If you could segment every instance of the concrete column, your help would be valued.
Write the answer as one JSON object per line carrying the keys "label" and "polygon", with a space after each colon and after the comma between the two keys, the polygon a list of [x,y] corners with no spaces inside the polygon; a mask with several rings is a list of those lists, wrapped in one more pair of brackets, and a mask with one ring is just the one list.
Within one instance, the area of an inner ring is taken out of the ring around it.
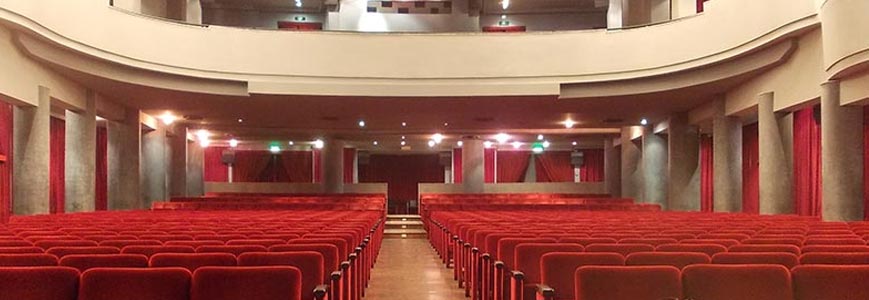
{"label": "concrete column", "polygon": [[149,128],[142,131],[141,144],[142,149],[141,172],[141,191],[143,208],[150,208],[152,202],[165,200],[169,197],[168,188],[170,180],[169,167],[171,164],[171,150],[167,142],[166,134],[166,128],[158,125],[156,129]]}
{"label": "concrete column", "polygon": [[863,112],[862,107],[852,106],[840,106],[840,88],[839,83],[834,81],[823,84],[821,98],[822,179],[823,219],[829,221],[858,221],[863,220],[863,209],[864,205],[863,190]]}
{"label": "concrete column", "polygon": [[621,197],[621,152],[614,147],[612,138],[607,138],[604,143],[604,174],[607,193],[614,197]]}
{"label": "concrete column", "polygon": [[644,202],[648,203],[659,204],[664,211],[669,209],[667,200],[668,192],[668,174],[667,170],[668,162],[668,142],[665,136],[658,135],[653,133],[650,128],[645,128],[642,140],[643,143],[642,148],[643,180]]}
{"label": "concrete column", "polygon": [[609,3],[607,15],[607,27],[611,29],[623,28],[623,13],[622,4],[623,0],[609,0]]}
{"label": "concrete column", "polygon": [[187,132],[187,128],[182,126],[177,126],[167,133],[166,141],[170,144],[170,149],[171,163],[169,166],[169,192],[170,196],[187,196],[188,184],[187,178],[188,154],[188,142],[186,136]]}
{"label": "concrete column", "polygon": [[84,110],[80,112],[66,111],[65,116],[66,121],[65,132],[66,136],[65,143],[65,212],[79,212],[94,211],[96,194],[95,190],[96,158],[96,93],[88,91]]}
{"label": "concrete column", "polygon": [[202,8],[200,0],[183,0],[186,1],[186,22],[193,24],[202,24]]}
{"label": "concrete column", "polygon": [[39,86],[38,107],[13,107],[13,159],[14,163],[13,172],[13,213],[17,215],[49,214],[49,162],[50,154],[49,149],[50,115],[51,108],[50,89]]}
{"label": "concrete column", "polygon": [[186,132],[185,135],[185,141],[187,145],[186,170],[186,188],[187,186],[186,195],[189,196],[199,196],[204,195],[204,150],[198,142],[186,140]]}
{"label": "concrete column", "polygon": [[790,114],[776,114],[774,110],[774,94],[770,92],[760,95],[758,99],[759,156],[759,172],[760,176],[759,181],[760,187],[759,194],[760,214],[794,214],[793,191],[793,120]]}
{"label": "concrete column", "polygon": [[742,125],[739,118],[725,115],[724,101],[720,99],[716,105],[716,114],[713,120],[713,141],[714,153],[713,164],[714,212],[741,212],[742,208]]}
{"label": "concrete column", "polygon": [[344,188],[343,175],[343,151],[345,144],[343,141],[332,139],[327,139],[321,152],[321,160],[323,168],[323,179],[324,189],[326,193],[343,193]]}
{"label": "concrete column", "polygon": [[484,173],[485,171],[484,146],[482,140],[477,138],[463,138],[462,153],[462,169],[463,189],[465,193],[484,193],[485,177]]}
{"label": "concrete column", "polygon": [[699,133],[697,127],[689,124],[687,112],[673,115],[669,120],[668,151],[668,201],[668,210],[681,211],[700,211],[700,176],[699,153]]}
{"label": "concrete column", "polygon": [[139,121],[139,110],[127,108],[124,119],[119,121],[107,121],[108,149],[108,210],[119,210],[140,209],[144,208],[141,200],[140,185],[140,159],[141,143],[140,139],[141,125]]}
{"label": "concrete column", "polygon": [[622,128],[621,139],[621,197],[634,199],[639,203],[645,203],[644,183],[643,179],[642,146],[642,133],[645,128],[638,126],[626,127]]}

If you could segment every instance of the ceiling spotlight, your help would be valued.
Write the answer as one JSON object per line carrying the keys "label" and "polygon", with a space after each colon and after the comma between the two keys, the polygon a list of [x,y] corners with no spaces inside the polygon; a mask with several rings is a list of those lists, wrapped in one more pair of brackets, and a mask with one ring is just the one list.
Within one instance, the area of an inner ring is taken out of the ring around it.
{"label": "ceiling spotlight", "polygon": [[408,126],[407,125],[407,123],[405,122],[401,122],[401,126],[404,127]]}
{"label": "ceiling spotlight", "polygon": [[509,8],[510,4],[510,0],[502,0],[501,3],[502,9],[506,10],[507,9]]}
{"label": "ceiling spotlight", "polygon": [[170,125],[175,121],[177,120],[177,117],[169,112],[165,112],[165,113],[159,116],[158,119],[160,119],[166,126]]}
{"label": "ceiling spotlight", "polygon": [[294,144],[294,142],[292,141],[288,141],[288,145],[293,146]]}
{"label": "ceiling spotlight", "polygon": [[446,127],[450,125],[448,124],[450,123],[446,122],[443,124],[445,128]]}
{"label": "ceiling spotlight", "polygon": [[543,140],[544,138],[545,137],[541,134],[540,134],[538,135],[537,136],[537,140]]}
{"label": "ceiling spotlight", "polygon": [[318,149],[322,149],[324,146],[324,141],[322,139],[318,139],[313,142],[313,144],[314,148]]}
{"label": "ceiling spotlight", "polygon": [[436,144],[437,143],[433,140],[429,140],[428,143],[428,145],[430,148],[435,146]]}
{"label": "ceiling spotlight", "polygon": [[379,144],[378,141],[373,141],[373,145],[376,146]]}
{"label": "ceiling spotlight", "polygon": [[98,116],[95,117],[96,121],[106,121],[106,119],[102,117]]}
{"label": "ceiling spotlight", "polygon": [[239,142],[238,140],[233,138],[229,142],[230,147],[234,148],[238,146]]}
{"label": "ceiling spotlight", "polygon": [[302,7],[302,3],[300,1],[296,1],[295,4],[295,5],[297,8],[301,8]]}
{"label": "ceiling spotlight", "polygon": [[644,118],[640,120],[640,124],[645,126],[646,125],[648,124],[648,120]]}
{"label": "ceiling spotlight", "polygon": [[515,149],[519,149],[522,145],[522,143],[518,141],[514,141],[512,144],[512,145],[514,148]]}
{"label": "ceiling spotlight", "polygon": [[567,118],[563,123],[566,129],[567,128],[573,128],[577,123],[576,121],[572,121],[574,120]]}
{"label": "ceiling spotlight", "polygon": [[457,144],[458,147],[462,147],[463,145],[463,141],[458,141]]}
{"label": "ceiling spotlight", "polygon": [[508,142],[510,140],[511,136],[505,133],[497,133],[494,138],[500,144],[504,144]]}
{"label": "ceiling spotlight", "polygon": [[208,139],[204,139],[200,140],[200,146],[203,148],[207,148],[210,144],[210,140]]}
{"label": "ceiling spotlight", "polygon": [[401,136],[401,139],[404,140],[407,138],[405,136]]}
{"label": "ceiling spotlight", "polygon": [[486,141],[483,143],[485,148],[492,148],[494,144],[494,143],[490,141]]}
{"label": "ceiling spotlight", "polygon": [[201,141],[202,140],[206,140],[210,137],[210,133],[206,130],[202,129],[199,129],[195,134],[197,138]]}
{"label": "ceiling spotlight", "polygon": [[405,146],[406,145],[406,141],[401,141],[400,144],[401,146]]}
{"label": "ceiling spotlight", "polygon": [[573,141],[572,144],[574,146],[576,146],[578,143],[575,141]]}
{"label": "ceiling spotlight", "polygon": [[242,118],[238,118],[237,121],[239,123],[243,123],[244,120]]}
{"label": "ceiling spotlight", "polygon": [[366,125],[366,124],[364,120],[360,120],[358,123],[358,126],[361,127],[365,127]]}
{"label": "ceiling spotlight", "polygon": [[442,134],[438,133],[437,133],[433,135],[432,135],[431,139],[436,143],[439,144],[443,141],[444,137]]}
{"label": "ceiling spotlight", "polygon": [[542,144],[543,147],[545,148],[549,148],[551,144],[549,141],[544,141]]}
{"label": "ceiling spotlight", "polygon": [[269,148],[269,151],[272,153],[279,153],[281,150],[279,146],[275,145],[271,145]]}

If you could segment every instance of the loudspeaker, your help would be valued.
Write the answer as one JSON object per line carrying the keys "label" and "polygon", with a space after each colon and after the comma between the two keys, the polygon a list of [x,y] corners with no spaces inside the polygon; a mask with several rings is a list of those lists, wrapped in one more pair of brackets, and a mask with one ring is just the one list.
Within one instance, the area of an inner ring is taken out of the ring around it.
{"label": "loudspeaker", "polygon": [[571,164],[576,167],[581,167],[584,163],[584,153],[581,151],[575,151],[571,152]]}
{"label": "loudspeaker", "polygon": [[360,165],[366,165],[370,163],[370,152],[360,151],[358,152],[357,153],[357,164]]}
{"label": "loudspeaker", "polygon": [[221,162],[224,164],[234,164],[236,156],[236,155],[235,151],[231,150],[223,150],[221,154]]}

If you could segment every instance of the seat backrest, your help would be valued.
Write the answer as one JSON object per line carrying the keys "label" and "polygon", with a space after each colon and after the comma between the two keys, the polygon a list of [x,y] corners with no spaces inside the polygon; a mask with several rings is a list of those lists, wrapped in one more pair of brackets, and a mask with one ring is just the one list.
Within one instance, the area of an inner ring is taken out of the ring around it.
{"label": "seat backrest", "polygon": [[729,247],[740,244],[740,242],[736,240],[732,239],[686,239],[679,242],[681,244],[717,244],[725,247]]}
{"label": "seat backrest", "polygon": [[295,267],[285,266],[267,266],[265,267],[201,267],[194,272],[191,290],[191,300],[231,300],[246,299],[269,300],[301,300],[301,271]]}
{"label": "seat backrest", "polygon": [[271,246],[278,245],[286,244],[286,240],[276,239],[238,239],[234,240],[230,240],[226,242],[226,245],[258,245],[263,246],[267,248]]}
{"label": "seat backrest", "polygon": [[618,300],[659,299],[681,299],[682,293],[682,287],[679,269],[671,266],[585,266],[577,269],[574,276],[575,300],[593,300],[597,299]]}
{"label": "seat backrest", "polygon": [[625,238],[627,239],[622,239],[617,243],[626,244],[646,244],[654,246],[665,244],[678,243],[678,240],[671,238]]}
{"label": "seat backrest", "polygon": [[233,254],[225,253],[157,253],[150,257],[149,264],[150,267],[179,267],[187,269],[192,272],[200,267],[209,266],[236,266],[237,262],[236,258]]}
{"label": "seat backrest", "polygon": [[99,243],[100,246],[105,246],[116,247],[122,249],[127,246],[159,246],[163,244],[159,241],[155,240],[106,240]]}
{"label": "seat backrest", "polygon": [[150,257],[155,254],[162,253],[195,253],[195,249],[190,246],[127,246],[122,249],[121,253],[126,254],[140,254],[145,256]]}
{"label": "seat backrest", "polygon": [[712,258],[712,264],[776,264],[781,265],[789,269],[799,265],[799,257],[793,253],[777,252],[738,252],[734,253],[717,253]]}
{"label": "seat backrest", "polygon": [[559,239],[559,243],[566,243],[579,244],[586,247],[592,244],[615,244],[619,242],[613,238],[602,238],[580,237],[569,237],[567,238],[563,238]]}
{"label": "seat backrest", "polygon": [[804,265],[814,264],[829,265],[869,265],[869,253],[863,252],[852,253],[838,252],[815,252],[813,253],[809,253],[803,254],[800,258],[800,263]]}
{"label": "seat backrest", "polygon": [[38,241],[33,244],[34,246],[39,247],[43,249],[48,249],[54,247],[95,247],[99,245],[94,241],[80,240],[45,240],[43,241]]}
{"label": "seat backrest", "polygon": [[741,242],[744,244],[786,244],[798,246],[802,246],[804,240],[796,238],[750,238]]}
{"label": "seat backrest", "polygon": [[779,265],[725,265],[702,264],[688,266],[683,269],[683,281],[684,297],[690,299],[715,300],[751,299],[778,300],[789,300],[793,299],[790,274],[786,267]]}
{"label": "seat backrest", "polygon": [[229,253],[238,256],[244,253],[253,252],[268,252],[267,248],[257,245],[204,245],[196,248],[196,253]]}
{"label": "seat backrest", "polygon": [[688,265],[697,264],[708,264],[712,261],[709,256],[703,253],[693,252],[637,252],[627,255],[625,264],[629,266],[672,266],[681,269]]}
{"label": "seat backrest", "polygon": [[114,300],[118,299],[133,300],[149,300],[153,299],[170,300],[188,300],[192,275],[187,269],[181,268],[92,268],[82,273],[78,300]]}
{"label": "seat backrest", "polygon": [[782,245],[768,244],[742,244],[729,247],[727,252],[780,252],[791,253],[797,255],[801,254],[800,248],[794,245],[780,244]]}
{"label": "seat backrest", "polygon": [[864,246],[856,245],[808,245],[801,248],[802,253],[827,252],[839,252],[852,253],[869,252],[869,246],[863,245]]}
{"label": "seat backrest", "polygon": [[855,237],[853,238],[814,238],[810,237],[805,240],[804,246],[811,245],[866,245],[866,241],[860,238]]}
{"label": "seat backrest", "polygon": [[711,257],[717,253],[726,252],[728,247],[716,244],[666,244],[656,247],[655,251],[662,252],[694,252],[705,253]]}
{"label": "seat backrest", "polygon": [[164,242],[164,246],[192,246],[195,250],[198,246],[209,245],[224,245],[224,242],[220,241],[211,240],[201,241],[193,241],[178,240],[174,241],[168,241]]}
{"label": "seat backrest", "polygon": [[74,254],[72,255],[68,255],[60,259],[59,264],[61,266],[73,267],[83,272],[89,269],[98,267],[111,268],[144,268],[148,267],[148,259],[145,255],[131,254]]}
{"label": "seat backrest", "polygon": [[339,260],[343,261],[348,259],[349,255],[352,251],[349,247],[345,240],[338,238],[302,238],[288,241],[287,244],[331,244],[337,247],[339,251]]}
{"label": "seat backrest", "polygon": [[319,252],[309,251],[300,251],[298,252],[281,252],[259,253],[246,253],[238,256],[238,266],[292,266],[297,268],[301,271],[302,279],[302,295],[303,299],[313,299],[313,291],[319,285],[325,283],[324,258]]}
{"label": "seat backrest", "polygon": [[34,253],[25,253],[23,254],[0,254],[0,266],[5,267],[18,267],[41,266],[58,266],[58,260],[56,256],[50,254]]}
{"label": "seat backrest", "polygon": [[867,282],[869,282],[869,266],[843,266],[821,265],[806,265],[795,267],[792,271],[795,300],[838,299],[844,300],[849,299],[869,299],[869,288],[867,288]]}
{"label": "seat backrest", "polygon": [[337,247],[331,244],[290,244],[286,245],[276,245],[269,248],[269,252],[284,252],[307,251],[313,251],[318,252],[323,255],[325,270],[325,276],[329,276],[331,272],[338,270],[339,268],[340,261]]}
{"label": "seat backrest", "polygon": [[650,252],[655,250],[654,246],[646,244],[614,244],[608,243],[606,244],[593,244],[586,246],[586,252],[606,252],[617,253],[623,256],[626,256],[632,253],[639,252]]}
{"label": "seat backrest", "polygon": [[60,258],[67,255],[76,254],[120,254],[120,249],[113,247],[103,247],[98,246],[94,247],[53,247],[47,250],[46,253],[54,255]]}
{"label": "seat backrest", "polygon": [[55,300],[76,300],[79,280],[79,273],[76,269],[65,267],[27,267],[25,268],[0,268],[0,299]]}
{"label": "seat backrest", "polygon": [[17,240],[0,240],[0,247],[28,247],[33,246],[33,243],[23,240],[19,240],[15,239]]}
{"label": "seat backrest", "polygon": [[524,243],[556,243],[557,241],[552,238],[506,238],[498,240],[498,249],[497,251],[498,255],[496,259],[503,262],[507,265],[510,270],[514,268],[515,249],[517,245]]}
{"label": "seat backrest", "polygon": [[540,282],[549,286],[555,289],[557,299],[574,299],[574,278],[567,274],[573,274],[579,267],[586,266],[622,266],[626,263],[623,256],[617,253],[598,253],[556,252],[550,252],[541,256],[540,263],[541,265]]}
{"label": "seat backrest", "polygon": [[522,271],[525,276],[525,281],[529,283],[540,283],[540,274],[541,258],[544,254],[552,252],[584,252],[584,247],[578,244],[546,243],[523,243],[517,245],[514,252],[515,254],[513,266],[515,270]]}
{"label": "seat backrest", "polygon": [[44,253],[44,250],[42,248],[31,246],[24,246],[22,247],[15,246],[11,247],[0,247],[0,254],[15,254],[36,253],[34,254]]}

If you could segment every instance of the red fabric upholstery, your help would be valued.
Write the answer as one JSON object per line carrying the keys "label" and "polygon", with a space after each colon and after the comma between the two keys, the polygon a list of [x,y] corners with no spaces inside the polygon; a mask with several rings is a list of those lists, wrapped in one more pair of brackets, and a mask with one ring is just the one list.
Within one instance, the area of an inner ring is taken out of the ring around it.
{"label": "red fabric upholstery", "polygon": [[200,267],[209,266],[236,266],[237,264],[236,258],[233,254],[225,253],[158,253],[151,256],[149,263],[149,267],[179,267],[187,269],[192,272]]}
{"label": "red fabric upholstery", "polygon": [[697,239],[724,239],[740,241],[746,240],[752,237],[748,234],[740,233],[710,233],[706,234],[701,234],[697,236]]}
{"label": "red fabric upholstery", "polygon": [[302,299],[314,299],[313,291],[319,285],[324,283],[325,274],[323,257],[319,252],[307,251],[300,251],[294,252],[250,253],[246,253],[239,256],[238,261],[239,266],[290,266],[298,268],[301,272],[302,283]]}
{"label": "red fabric upholstery", "polygon": [[574,177],[573,166],[571,163],[571,151],[547,151],[536,156],[535,167],[537,178],[537,182],[574,182]]}
{"label": "red fabric upholstery", "polygon": [[725,247],[729,247],[740,244],[740,242],[736,240],[730,239],[685,239],[678,242],[684,244],[715,244],[720,245]]}
{"label": "red fabric upholstery", "polygon": [[228,182],[228,166],[222,162],[222,152],[228,148],[224,147],[208,147],[204,149],[203,172],[204,181],[209,182]]}
{"label": "red fabric upholstery", "polygon": [[0,247],[0,254],[13,254],[34,253],[43,253],[43,249],[36,247]]}
{"label": "red fabric upholstery", "polygon": [[122,249],[127,246],[159,246],[163,244],[159,241],[155,240],[107,240],[99,242],[99,246],[103,246],[116,247]]}
{"label": "red fabric upholstery", "polygon": [[579,244],[587,247],[592,244],[615,244],[619,242],[615,239],[611,238],[584,238],[578,237],[580,238],[563,238],[559,239],[559,243],[568,243]]}
{"label": "red fabric upholstery", "polygon": [[343,153],[343,182],[345,183],[352,184],[354,181],[354,177],[356,161],[357,152],[357,148],[344,148]]}
{"label": "red fabric upholstery", "polygon": [[4,102],[0,104],[0,155],[6,155],[6,162],[0,164],[0,224],[7,224],[12,213],[12,203],[11,199],[12,183],[13,147],[13,106],[8,103]]}
{"label": "red fabric upholstery", "polygon": [[824,252],[817,252],[804,254],[800,257],[800,263],[805,265],[812,264],[839,265],[869,265],[869,253],[865,252],[851,253],[842,253],[834,252],[830,253]]}
{"label": "red fabric upholstery", "polygon": [[301,300],[301,271],[295,267],[281,266],[269,266],[265,267],[201,267],[194,272],[191,291],[191,300],[239,300],[246,299],[269,300]]}
{"label": "red fabric upholstery", "polygon": [[764,244],[744,244],[742,245],[738,245],[732,246],[728,248],[728,252],[783,252],[790,253],[798,255],[802,253],[799,247],[792,245],[786,245]]}
{"label": "red fabric upholstery", "polygon": [[655,251],[655,247],[650,245],[644,244],[591,244],[586,247],[586,252],[608,252],[621,254],[622,256],[626,256],[632,253],[639,252],[648,252]]}
{"label": "red fabric upholstery", "polygon": [[743,244],[768,244],[787,245],[802,246],[803,240],[795,238],[753,238],[746,240],[742,241]]}
{"label": "red fabric upholstery", "polygon": [[340,260],[338,248],[334,245],[330,244],[318,244],[302,244],[280,245],[273,246],[269,248],[269,252],[284,252],[307,251],[314,251],[319,253],[323,256],[325,269],[325,273],[324,282],[327,281],[330,272],[335,271],[339,269]]}
{"label": "red fabric upholstery", "polygon": [[0,247],[28,247],[33,246],[33,243],[27,241],[21,240],[0,240]]}
{"label": "red fabric upholstery", "polygon": [[194,253],[195,249],[190,246],[127,246],[122,249],[121,253],[126,254],[140,254],[145,256],[150,257],[155,254],[160,253]]}
{"label": "red fabric upholstery", "polygon": [[484,183],[495,183],[496,172],[496,159],[497,153],[496,149],[492,148],[487,148],[489,149],[484,149]]}
{"label": "red fabric upholstery", "polygon": [[343,260],[347,258],[350,252],[350,248],[345,240],[338,238],[306,238],[302,239],[292,240],[287,243],[291,245],[300,244],[306,244],[304,245],[313,244],[329,244],[333,245],[338,249],[339,259]]}
{"label": "red fabric upholstery", "polygon": [[671,238],[626,238],[621,240],[617,243],[628,244],[645,244],[649,245],[656,246],[664,244],[678,243],[678,240]]}
{"label": "red fabric upholstery", "polygon": [[209,245],[215,246],[224,245],[225,243],[220,241],[210,240],[199,240],[195,241],[166,241],[163,245],[170,246],[189,246],[194,248],[194,249],[200,246]]}
{"label": "red fabric upholstery", "polygon": [[781,265],[789,269],[800,264],[798,256],[792,253],[778,252],[744,252],[742,253],[721,253],[715,254],[712,258],[712,263],[717,264],[776,264]]}
{"label": "red fabric upholstery", "polygon": [[99,246],[95,247],[53,247],[47,250],[46,253],[54,255],[61,258],[67,255],[76,254],[120,254],[120,249],[113,247],[102,247]]}
{"label": "red fabric upholstery", "polygon": [[238,240],[230,240],[226,242],[226,245],[257,245],[262,246],[267,248],[276,245],[286,244],[286,240],[276,239],[240,239]]}
{"label": "red fabric upholstery", "polygon": [[94,247],[99,245],[95,242],[91,241],[79,240],[46,240],[44,241],[38,241],[34,243],[34,246],[41,247],[39,248],[47,249],[55,247]]}
{"label": "red fabric upholstery", "polygon": [[643,300],[680,299],[682,295],[682,288],[679,269],[669,266],[585,266],[575,270],[575,294],[577,300],[594,300],[598,299],[617,300]]}
{"label": "red fabric upholstery", "polygon": [[462,155],[462,148],[455,148],[452,153],[453,163],[453,181],[455,184],[462,183]]}
{"label": "red fabric upholstery", "polygon": [[17,267],[40,266],[57,266],[58,261],[56,256],[48,254],[0,254],[0,266],[7,267],[12,267],[19,266]]}
{"label": "red fabric upholstery", "polygon": [[790,274],[787,268],[780,265],[690,265],[683,270],[684,297],[692,299],[713,300],[753,299],[764,300],[789,300],[793,299]]}
{"label": "red fabric upholstery", "polygon": [[515,250],[517,245],[525,243],[556,243],[557,241],[551,238],[506,238],[498,241],[498,250],[496,259],[505,263],[508,267],[512,269],[514,267],[513,263],[515,262]]}
{"label": "red fabric upholstery", "polygon": [[869,266],[830,266],[810,265],[808,266],[798,266],[792,270],[793,281],[795,293],[795,300],[808,300],[825,299],[848,300],[869,299],[869,287],[866,282],[869,282]]}
{"label": "red fabric upholstery", "polygon": [[667,244],[665,245],[661,245],[656,248],[655,251],[662,252],[694,252],[705,253],[711,257],[717,253],[726,252],[727,248],[721,245],[715,244]]}
{"label": "red fabric upholstery", "polygon": [[26,268],[0,268],[0,299],[18,300],[76,300],[79,280],[79,272],[75,269],[63,267],[28,267]]}
{"label": "red fabric upholstery", "polygon": [[681,269],[688,265],[697,264],[708,264],[712,262],[709,256],[703,253],[691,252],[637,252],[627,255],[625,264],[629,266],[672,266]]}
{"label": "red fabric upholstery", "polygon": [[804,245],[866,245],[866,241],[860,238],[810,238],[805,239]]}
{"label": "red fabric upholstery", "polygon": [[574,279],[568,275],[576,271],[579,267],[586,266],[620,266],[625,264],[625,260],[622,255],[615,253],[581,253],[559,252],[551,252],[543,255],[540,260],[541,268],[541,283],[548,285],[554,289],[557,299],[574,299]]}
{"label": "red fabric upholstery", "polygon": [[189,294],[191,278],[191,274],[186,268],[93,268],[81,273],[81,282],[78,300],[115,300],[119,299],[132,300],[152,300],[156,299],[167,300],[189,300]]}
{"label": "red fabric upholstery", "polygon": [[528,167],[531,155],[531,151],[498,151],[497,162],[497,181],[501,183],[524,182],[526,171]]}
{"label": "red fabric upholstery", "polygon": [[869,252],[869,246],[863,245],[864,246],[858,245],[811,245],[801,247],[802,253],[827,252]]}
{"label": "red fabric upholstery", "polygon": [[196,248],[196,253],[229,253],[238,256],[243,253],[252,252],[268,252],[267,248],[263,246],[257,245],[225,245],[215,246],[206,245]]}
{"label": "red fabric upholstery", "polygon": [[515,246],[515,257],[513,265],[515,270],[522,271],[525,276],[525,282],[530,283],[539,283],[541,279],[540,277],[541,257],[547,253],[556,252],[562,253],[579,252],[584,252],[584,247],[578,244],[573,244],[533,243],[523,243]]}
{"label": "red fabric upholstery", "polygon": [[83,272],[92,268],[103,267],[126,268],[143,268],[148,267],[148,259],[145,255],[127,254],[96,254],[92,255],[84,254],[76,254],[72,255],[67,255],[60,259],[59,264],[61,266],[73,267]]}

